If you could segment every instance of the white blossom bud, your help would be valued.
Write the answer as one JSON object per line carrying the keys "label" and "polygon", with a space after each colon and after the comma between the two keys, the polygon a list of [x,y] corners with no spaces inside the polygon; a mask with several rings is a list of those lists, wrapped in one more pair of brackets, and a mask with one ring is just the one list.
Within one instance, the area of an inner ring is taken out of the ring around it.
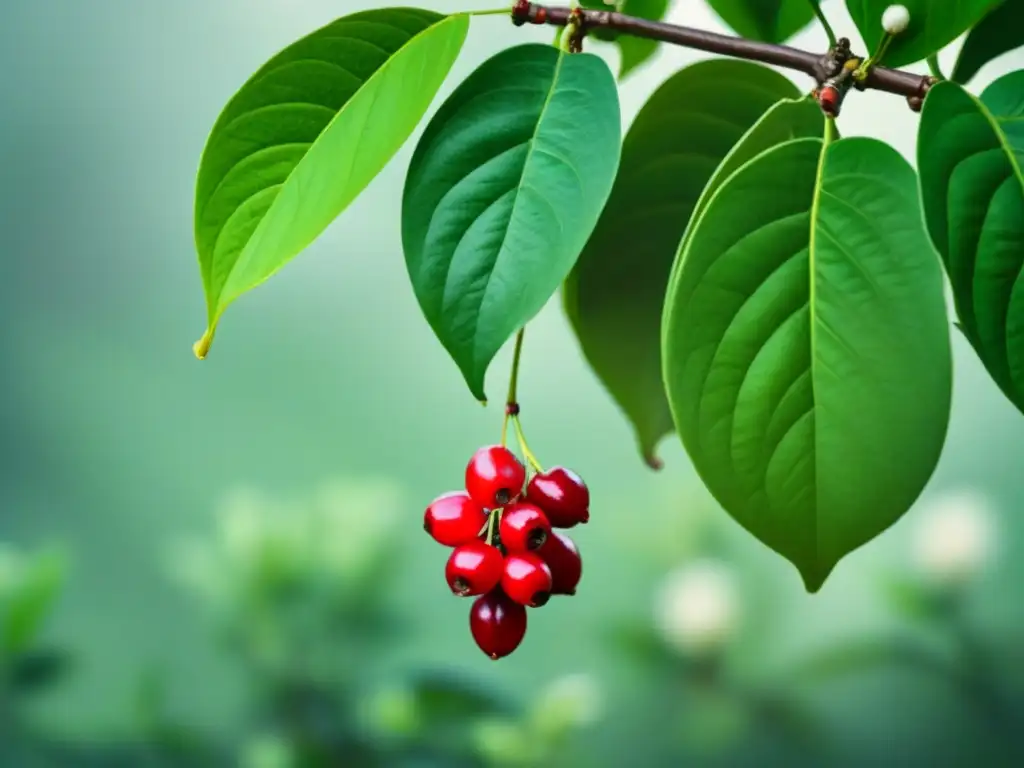
{"label": "white blossom bud", "polygon": [[882,18],[882,24],[884,31],[891,35],[899,35],[907,29],[910,21],[910,14],[908,9],[903,5],[890,5],[884,12]]}
{"label": "white blossom bud", "polygon": [[719,650],[734,632],[738,618],[738,602],[735,585],[728,569],[717,562],[707,560],[693,563],[678,569],[668,575],[658,595],[655,619],[657,628],[668,644],[687,655],[700,655]]}
{"label": "white blossom bud", "polygon": [[920,570],[931,580],[947,585],[965,582],[976,573],[990,557],[993,543],[992,513],[987,499],[975,492],[964,491],[945,495],[925,509],[920,520],[914,543],[915,559]]}

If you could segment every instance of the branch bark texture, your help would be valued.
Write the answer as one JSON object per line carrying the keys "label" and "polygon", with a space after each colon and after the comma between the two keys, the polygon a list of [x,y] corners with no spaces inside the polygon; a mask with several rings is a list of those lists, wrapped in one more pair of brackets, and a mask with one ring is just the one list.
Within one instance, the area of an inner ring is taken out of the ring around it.
{"label": "branch bark texture", "polygon": [[[648,20],[615,12],[580,8],[555,7],[519,2],[513,11],[513,19],[516,23],[545,24],[555,26],[567,26],[574,17],[581,30],[604,29],[712,53],[759,62],[804,73],[821,86],[829,76],[828,63],[829,54],[817,54],[783,45],[764,43],[673,24]],[[906,97],[911,107],[917,111],[930,86],[938,81],[934,77],[881,67],[873,67],[865,81],[856,86],[860,89],[873,89]]]}

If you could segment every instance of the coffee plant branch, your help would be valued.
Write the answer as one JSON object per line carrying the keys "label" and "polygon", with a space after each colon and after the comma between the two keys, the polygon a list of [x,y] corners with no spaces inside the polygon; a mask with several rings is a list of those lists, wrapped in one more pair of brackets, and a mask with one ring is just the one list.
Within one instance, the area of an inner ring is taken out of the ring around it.
{"label": "coffee plant branch", "polygon": [[[833,50],[821,55],[783,45],[764,43],[673,24],[648,20],[611,11],[563,7],[549,7],[534,3],[518,3],[512,12],[513,21],[519,25],[528,23],[560,26],[577,25],[582,33],[595,29],[604,29],[712,53],[759,62],[801,72],[811,77],[820,86],[832,76],[836,50],[848,52],[849,40],[841,39]],[[918,112],[929,88],[938,81],[935,77],[875,66],[870,68],[864,81],[852,83],[858,90],[873,89],[906,97],[912,109]]]}

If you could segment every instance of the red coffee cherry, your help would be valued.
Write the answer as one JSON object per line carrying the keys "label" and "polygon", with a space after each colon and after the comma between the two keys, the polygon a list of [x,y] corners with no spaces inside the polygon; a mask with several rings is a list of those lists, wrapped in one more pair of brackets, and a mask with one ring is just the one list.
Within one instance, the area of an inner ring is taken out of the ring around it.
{"label": "red coffee cherry", "polygon": [[544,605],[550,597],[552,586],[552,574],[548,566],[538,555],[526,552],[509,554],[505,559],[504,572],[501,578],[501,588],[509,598],[520,604],[532,607],[538,607]]}
{"label": "red coffee cherry", "polygon": [[512,600],[498,588],[475,600],[470,611],[470,627],[472,635],[479,648],[492,659],[496,660],[510,654],[518,647],[526,633],[527,625],[526,608]]}
{"label": "red coffee cherry", "polygon": [[460,596],[480,595],[491,591],[498,585],[503,575],[504,561],[501,551],[495,547],[478,540],[458,547],[452,553],[446,565],[445,573],[447,581],[453,593]]}
{"label": "red coffee cherry", "polygon": [[536,553],[547,563],[552,575],[552,594],[574,595],[582,574],[582,561],[576,544],[570,537],[557,531],[552,531],[546,542]]}
{"label": "red coffee cherry", "polygon": [[479,449],[470,460],[465,473],[466,490],[477,503],[488,509],[506,506],[516,500],[521,494],[525,478],[525,468],[509,450],[501,446],[495,445]]}
{"label": "red coffee cherry", "polygon": [[444,545],[454,547],[477,539],[480,531],[487,522],[487,516],[482,506],[472,500],[466,492],[454,491],[445,494],[434,500],[427,508],[424,515],[424,528],[435,540]]}
{"label": "red coffee cherry", "polygon": [[581,478],[573,471],[563,467],[554,467],[544,472],[535,474],[527,487],[526,500],[540,507],[545,513],[554,528],[569,528],[589,520],[589,490]]}
{"label": "red coffee cherry", "polygon": [[509,552],[519,552],[536,550],[544,544],[551,530],[551,525],[543,511],[535,505],[523,502],[507,506],[502,513],[499,529],[500,542]]}

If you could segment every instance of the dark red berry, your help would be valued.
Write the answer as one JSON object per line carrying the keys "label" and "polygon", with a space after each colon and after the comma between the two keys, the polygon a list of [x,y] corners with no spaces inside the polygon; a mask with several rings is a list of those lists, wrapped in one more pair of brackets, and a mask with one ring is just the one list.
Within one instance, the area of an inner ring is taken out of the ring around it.
{"label": "dark red berry", "polygon": [[502,513],[499,529],[500,542],[508,551],[519,552],[538,549],[543,545],[551,531],[551,525],[543,511],[535,505],[523,502],[507,506]]}
{"label": "dark red berry", "polygon": [[465,477],[466,489],[471,497],[481,505],[488,509],[505,506],[514,501],[520,496],[525,479],[525,469],[512,452],[501,446],[496,445],[482,448],[477,451],[468,464]]}
{"label": "dark red berry", "polygon": [[552,586],[552,573],[542,558],[532,553],[524,552],[509,554],[505,559],[501,585],[503,591],[515,602],[532,607],[538,607],[544,605],[550,597]]}
{"label": "dark red berry", "polygon": [[435,540],[444,545],[454,547],[477,539],[480,531],[487,522],[487,516],[482,506],[471,499],[467,493],[459,491],[447,493],[434,500],[427,508],[424,515],[424,528]]}
{"label": "dark red berry", "polygon": [[504,567],[504,559],[500,550],[482,541],[475,541],[457,547],[450,556],[445,569],[446,579],[454,594],[461,596],[479,595],[489,592],[497,586],[502,578]]}
{"label": "dark red berry", "polygon": [[828,115],[834,117],[838,115],[841,98],[838,90],[834,87],[830,85],[824,85],[818,92],[817,99],[823,111]]}
{"label": "dark red berry", "polygon": [[527,625],[527,617],[525,607],[507,597],[499,588],[480,597],[473,603],[470,613],[470,628],[474,639],[480,649],[492,659],[496,660],[510,654],[518,647],[526,633]]}
{"label": "dark red berry", "polygon": [[570,537],[557,531],[552,531],[546,542],[536,553],[547,563],[552,575],[552,594],[574,595],[582,574],[582,563],[580,555],[575,543]]}
{"label": "dark red berry", "polygon": [[545,472],[535,474],[527,487],[526,500],[538,506],[544,511],[553,527],[562,528],[569,528],[589,520],[589,490],[581,478],[571,470],[561,467],[554,467]]}

